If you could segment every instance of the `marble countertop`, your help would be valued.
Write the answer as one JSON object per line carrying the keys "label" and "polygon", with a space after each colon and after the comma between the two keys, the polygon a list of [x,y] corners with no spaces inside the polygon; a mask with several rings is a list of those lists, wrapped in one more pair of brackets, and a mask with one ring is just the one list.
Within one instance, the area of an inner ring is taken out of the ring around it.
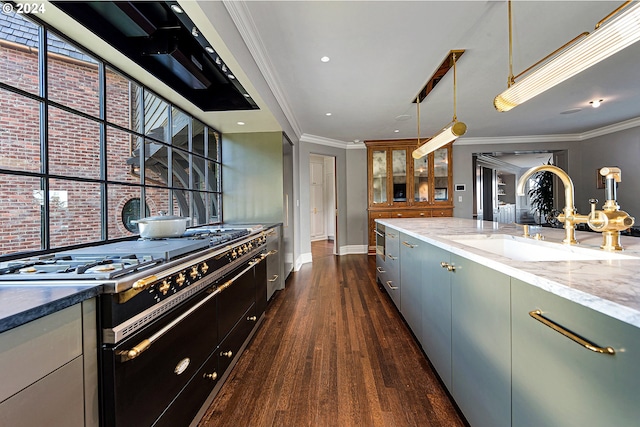
{"label": "marble countertop", "polygon": [[[503,234],[522,237],[523,229],[514,225],[460,218],[394,218],[375,220],[380,223],[409,235],[523,281],[634,326],[640,327],[640,238],[621,235],[621,244],[625,250],[621,253],[638,259],[581,260],[561,261],[519,261],[478,249],[455,241],[451,237],[460,236],[460,240],[471,234]],[[601,251],[602,237],[601,233],[576,231],[577,247]],[[544,237],[544,241],[561,245],[565,230],[531,226],[530,235],[540,232]]]}
{"label": "marble countertop", "polygon": [[14,285],[0,285],[0,333],[36,319],[47,315],[96,296],[102,292],[102,287],[98,285],[62,285],[42,286],[27,284],[18,284]]}

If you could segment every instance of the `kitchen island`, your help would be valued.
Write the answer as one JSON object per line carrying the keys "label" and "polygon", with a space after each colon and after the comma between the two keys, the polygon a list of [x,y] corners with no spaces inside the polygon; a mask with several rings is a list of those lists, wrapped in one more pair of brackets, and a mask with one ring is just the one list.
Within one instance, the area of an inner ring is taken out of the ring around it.
{"label": "kitchen island", "polygon": [[640,417],[637,399],[640,392],[640,281],[635,273],[640,267],[640,243],[631,237],[622,237],[623,253],[608,253],[598,249],[603,239],[599,233],[576,232],[580,245],[566,246],[559,243],[565,234],[562,229],[536,228],[530,234],[542,233],[544,241],[523,237],[523,227],[457,218],[427,219],[378,219],[377,257],[377,280],[387,290],[462,412],[472,426],[575,425],[633,425]]}

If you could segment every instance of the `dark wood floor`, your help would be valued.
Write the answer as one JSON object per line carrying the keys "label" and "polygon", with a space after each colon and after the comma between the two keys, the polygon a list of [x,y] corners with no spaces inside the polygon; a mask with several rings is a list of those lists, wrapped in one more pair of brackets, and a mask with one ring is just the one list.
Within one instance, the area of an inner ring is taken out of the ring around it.
{"label": "dark wood floor", "polygon": [[333,256],[325,243],[315,244],[313,263],[304,265],[299,272],[291,274],[284,290],[276,293],[267,308],[265,321],[252,340],[202,420],[199,427],[227,426],[367,426],[463,426],[462,422],[424,356],[387,296],[375,283],[375,258],[364,255]]}

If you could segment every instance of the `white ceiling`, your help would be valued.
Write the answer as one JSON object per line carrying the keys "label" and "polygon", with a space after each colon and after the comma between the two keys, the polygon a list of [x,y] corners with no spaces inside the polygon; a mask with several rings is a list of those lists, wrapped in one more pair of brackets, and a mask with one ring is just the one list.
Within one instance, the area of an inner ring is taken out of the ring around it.
{"label": "white ceiling", "polygon": [[[412,101],[451,49],[466,49],[458,64],[457,117],[468,125],[468,133],[458,142],[543,135],[549,140],[557,140],[568,135],[574,139],[598,129],[640,117],[640,42],[553,89],[506,113],[498,113],[493,106],[493,98],[506,88],[508,71],[507,1],[226,1],[225,5],[298,138],[321,139],[349,144],[356,140],[417,137],[416,108]],[[617,7],[622,1],[516,1],[513,5],[513,64],[515,75],[584,31],[592,31],[596,23]],[[431,136],[453,118],[453,79],[450,71],[421,105],[421,137]],[[589,100],[604,99],[600,109],[590,108]],[[259,130],[247,120],[246,130]],[[410,115],[406,121],[395,120],[400,115]],[[640,121],[632,120],[628,126],[640,126]],[[325,55],[332,59],[326,63],[319,61]],[[571,115],[562,112],[580,109]],[[251,93],[261,100],[261,93]]]}

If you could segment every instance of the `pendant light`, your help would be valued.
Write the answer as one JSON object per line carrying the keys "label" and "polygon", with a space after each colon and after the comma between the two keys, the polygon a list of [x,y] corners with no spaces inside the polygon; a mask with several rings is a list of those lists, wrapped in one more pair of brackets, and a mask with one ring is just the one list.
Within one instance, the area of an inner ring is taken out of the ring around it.
{"label": "pendant light", "polygon": [[[516,76],[512,73],[512,55],[511,0],[508,1],[509,31],[509,66],[508,89],[494,98],[494,107],[501,112],[508,111],[517,106],[592,66],[636,42],[640,40],[640,3],[627,1],[600,21],[592,33],[584,32],[575,38]],[[517,82],[514,80],[531,71],[532,72]]]}
{"label": "pendant light", "polygon": [[456,79],[456,51],[452,51],[453,71],[453,105],[454,109],[452,121],[448,124],[440,131],[435,135],[429,139],[424,144],[420,145],[420,141],[419,128],[420,124],[419,117],[419,96],[417,100],[418,108],[418,147],[413,151],[412,155],[414,159],[418,159],[432,152],[453,141],[466,133],[467,127],[465,123],[457,121],[456,110],[456,92],[457,88]]}

